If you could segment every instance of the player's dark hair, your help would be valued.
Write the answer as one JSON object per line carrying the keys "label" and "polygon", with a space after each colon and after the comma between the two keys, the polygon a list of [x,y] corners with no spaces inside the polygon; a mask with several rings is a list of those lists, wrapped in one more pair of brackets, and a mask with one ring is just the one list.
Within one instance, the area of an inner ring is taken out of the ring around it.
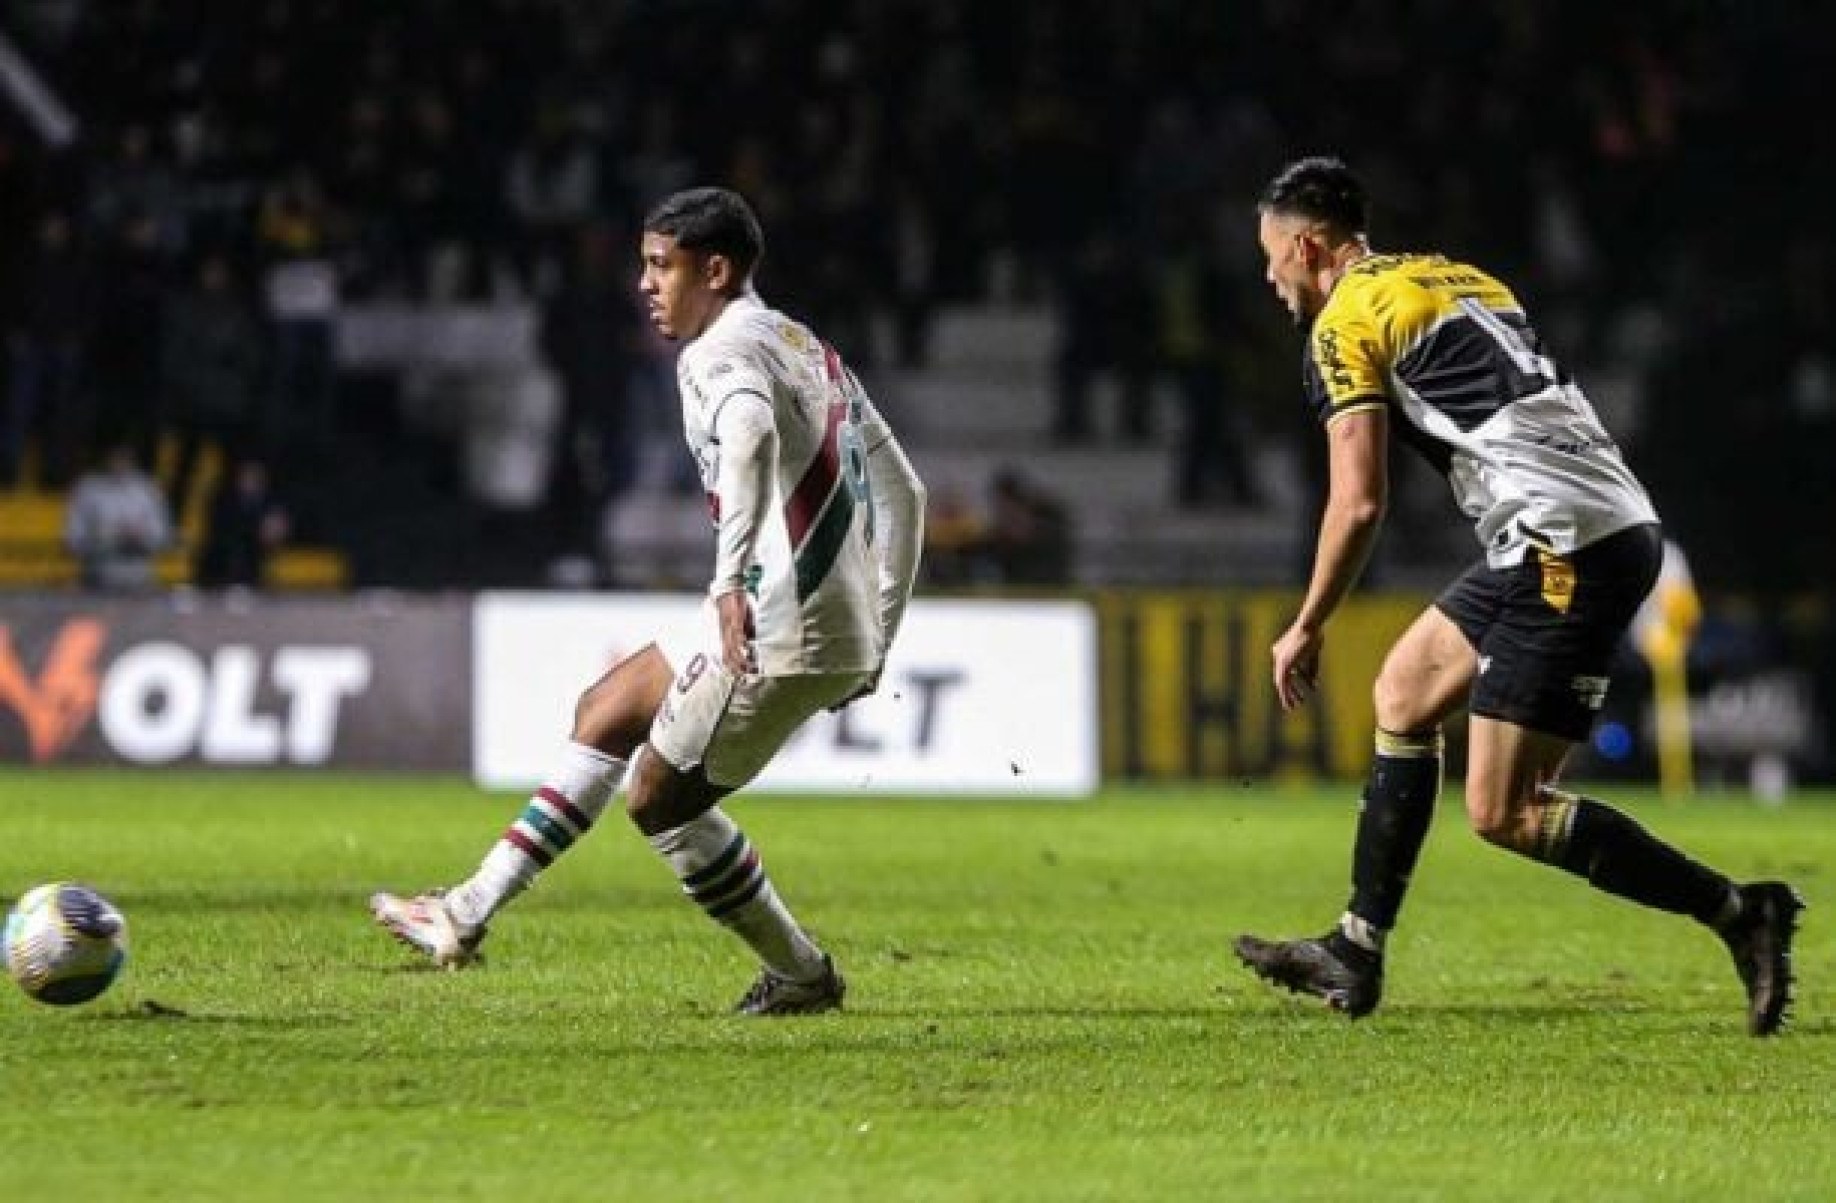
{"label": "player's dark hair", "polygon": [[1285,216],[1300,216],[1350,234],[1363,234],[1368,228],[1368,200],[1363,184],[1344,162],[1336,157],[1316,156],[1299,159],[1284,167],[1266,187],[1259,200],[1259,210]]}
{"label": "player's dark hair", "polygon": [[674,238],[680,248],[701,253],[718,253],[728,258],[741,280],[749,277],[764,253],[763,229],[752,209],[737,192],[717,187],[702,187],[676,192],[657,204],[645,218],[644,231]]}

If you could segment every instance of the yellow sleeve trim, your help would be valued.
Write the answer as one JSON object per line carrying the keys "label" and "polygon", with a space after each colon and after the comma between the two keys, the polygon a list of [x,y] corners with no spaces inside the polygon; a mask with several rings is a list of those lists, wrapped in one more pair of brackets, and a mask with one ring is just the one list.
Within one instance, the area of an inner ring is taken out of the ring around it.
{"label": "yellow sleeve trim", "polygon": [[1334,407],[1326,419],[1324,425],[1329,427],[1341,418],[1358,413],[1380,410],[1386,408],[1386,403],[1378,400],[1356,402],[1341,406]]}

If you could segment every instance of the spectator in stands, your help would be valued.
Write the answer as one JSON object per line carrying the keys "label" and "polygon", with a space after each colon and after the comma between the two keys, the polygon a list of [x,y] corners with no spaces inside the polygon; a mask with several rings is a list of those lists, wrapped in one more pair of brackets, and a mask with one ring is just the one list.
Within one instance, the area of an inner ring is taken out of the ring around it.
{"label": "spectator in stands", "polygon": [[594,214],[601,200],[598,159],[592,142],[572,112],[552,103],[540,108],[532,136],[510,156],[504,185],[506,204],[526,235],[520,256],[526,285],[537,296],[545,295],[558,285],[569,232]]}
{"label": "spectator in stands", "polygon": [[[153,214],[137,214],[126,218],[122,226],[106,231],[101,276],[96,288],[90,362],[96,401],[96,428],[105,446],[116,441],[130,442],[141,462],[151,463],[162,423],[158,377],[159,341],[170,267],[160,236],[160,220]],[[78,454],[95,450],[86,446]]]}
{"label": "spectator in stands", "polygon": [[1112,378],[1117,388],[1117,428],[1131,440],[1145,439],[1149,433],[1153,355],[1153,299],[1139,265],[1111,232],[1096,232],[1084,241],[1059,279],[1056,302],[1059,313],[1058,343],[1054,363],[1056,412],[1054,434],[1060,441],[1081,441],[1090,435],[1089,390],[1098,377]]}
{"label": "spectator in stands", "polygon": [[240,459],[217,487],[210,506],[208,527],[195,572],[200,585],[258,587],[263,583],[267,557],[285,543],[291,532],[291,516],[274,492],[267,465],[258,458]]}
{"label": "spectator in stands", "polygon": [[0,395],[0,489],[17,483],[27,443],[39,433],[40,481],[55,490],[67,487],[89,438],[94,415],[82,372],[92,295],[92,277],[68,214],[54,209],[42,217],[13,287],[0,303],[6,305],[6,387]]}
{"label": "spectator in stands", "polygon": [[626,492],[637,474],[643,417],[626,397],[626,384],[649,333],[628,278],[628,241],[604,223],[592,223],[578,231],[564,285],[545,308],[542,336],[543,350],[562,381],[563,409],[556,472],[548,500],[560,524],[578,528],[569,532],[575,545],[591,547],[606,505]]}
{"label": "spectator in stands", "polygon": [[1188,210],[1157,243],[1160,252],[1154,279],[1159,363],[1172,382],[1185,421],[1175,451],[1175,499],[1185,509],[1219,501],[1237,507],[1254,507],[1259,499],[1249,464],[1254,438],[1248,418],[1249,407],[1226,388],[1224,337],[1233,326],[1233,290],[1215,256],[1202,211]]}
{"label": "spectator in stands", "polygon": [[300,167],[264,196],[257,226],[263,249],[270,259],[265,284],[273,341],[270,390],[261,423],[264,439],[270,447],[279,440],[303,443],[305,451],[328,451],[335,425],[334,325],[340,302],[340,277],[331,249],[331,213],[313,172]]}
{"label": "spectator in stands", "polygon": [[930,493],[925,524],[925,552],[923,561],[926,580],[933,585],[958,586],[978,583],[989,575],[981,556],[988,528],[983,518],[962,491],[945,485]]}
{"label": "spectator in stands", "polygon": [[207,448],[214,445],[219,453],[239,452],[249,445],[251,423],[260,387],[263,347],[258,321],[238,287],[227,256],[213,251],[199,263],[193,285],[171,299],[161,334],[161,386],[182,446],[171,493],[183,506]]}
{"label": "spectator in stands", "polygon": [[66,547],[79,563],[79,581],[85,588],[113,591],[130,591],[151,588],[155,582],[155,556],[173,543],[174,529],[167,501],[155,480],[138,465],[132,447],[124,442],[110,445],[100,466],[83,474],[76,482],[66,510]]}
{"label": "spectator in stands", "polygon": [[1063,503],[1014,468],[1002,468],[993,478],[991,515],[980,545],[997,581],[1012,585],[1063,585],[1072,579],[1072,533],[1069,515]]}

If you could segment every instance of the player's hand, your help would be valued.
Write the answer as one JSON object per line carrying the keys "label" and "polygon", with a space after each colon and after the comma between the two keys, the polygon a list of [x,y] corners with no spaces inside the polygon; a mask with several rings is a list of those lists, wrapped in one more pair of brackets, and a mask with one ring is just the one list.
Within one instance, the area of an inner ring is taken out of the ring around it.
{"label": "player's hand", "polygon": [[1320,653],[1324,643],[1323,631],[1296,622],[1271,646],[1273,683],[1283,710],[1293,710],[1307,700],[1316,688]]}
{"label": "player's hand", "polygon": [[723,666],[736,678],[757,673],[757,657],[754,642],[756,631],[754,616],[745,590],[735,589],[716,597],[716,604],[721,637]]}

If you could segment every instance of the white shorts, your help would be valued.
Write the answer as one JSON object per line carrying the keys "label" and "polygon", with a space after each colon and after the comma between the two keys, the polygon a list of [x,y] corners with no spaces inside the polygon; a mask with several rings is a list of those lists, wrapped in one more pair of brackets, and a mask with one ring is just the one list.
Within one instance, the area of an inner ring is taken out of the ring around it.
{"label": "white shorts", "polygon": [[727,671],[716,652],[696,652],[682,662],[670,661],[677,674],[654,718],[649,735],[650,746],[670,765],[684,774],[700,766],[710,784],[734,791],[752,781],[804,721],[855,693],[872,675],[862,671],[774,676],[748,675],[737,679]]}

